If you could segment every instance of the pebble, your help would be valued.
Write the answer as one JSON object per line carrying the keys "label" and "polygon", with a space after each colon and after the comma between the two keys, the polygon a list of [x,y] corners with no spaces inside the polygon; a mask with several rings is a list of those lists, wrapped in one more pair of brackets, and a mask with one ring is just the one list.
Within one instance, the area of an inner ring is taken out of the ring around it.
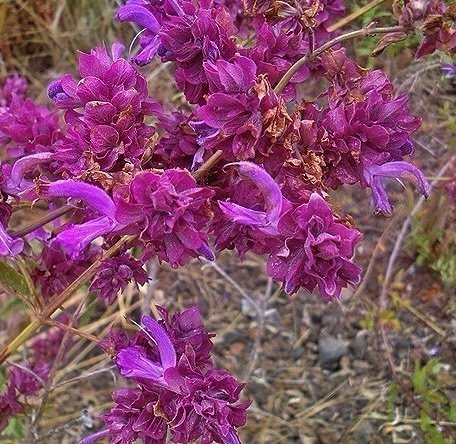
{"label": "pebble", "polygon": [[338,363],[341,357],[347,354],[348,350],[346,343],[342,340],[330,335],[321,337],[318,342],[318,347],[319,357],[320,361],[323,366],[330,366]]}
{"label": "pebble", "polygon": [[359,331],[356,336],[350,343],[350,349],[355,357],[355,358],[359,359],[363,359],[365,356],[367,349],[368,344],[367,341],[367,332],[365,331]]}
{"label": "pebble", "polygon": [[369,421],[363,420],[365,421],[362,421],[358,428],[354,431],[353,436],[354,439],[357,444],[364,444],[370,442],[375,432],[374,428],[372,426]]}

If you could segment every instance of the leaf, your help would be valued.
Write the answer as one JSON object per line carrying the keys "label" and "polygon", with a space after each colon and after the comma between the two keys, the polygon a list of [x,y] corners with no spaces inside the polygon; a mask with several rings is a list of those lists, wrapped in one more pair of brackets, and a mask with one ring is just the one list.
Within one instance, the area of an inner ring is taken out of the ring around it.
{"label": "leaf", "polygon": [[426,413],[422,411],[420,419],[420,424],[421,428],[426,435],[428,442],[435,444],[446,444],[445,438],[443,436],[437,428],[432,422],[432,420]]}
{"label": "leaf", "polygon": [[427,375],[426,368],[425,366],[421,367],[419,363],[417,362],[416,361],[414,370],[412,376],[412,381],[413,387],[415,392],[419,394],[424,394],[426,390],[426,383]]}
{"label": "leaf", "polygon": [[452,422],[456,422],[456,402],[450,402],[450,408],[447,415],[448,420]]}
{"label": "leaf", "polygon": [[20,439],[25,437],[25,429],[24,418],[22,417],[11,417],[9,419],[7,428],[5,430],[5,434],[11,436],[13,436]]}
{"label": "leaf", "polygon": [[376,47],[372,52],[372,56],[375,57],[381,54],[387,47],[393,43],[404,40],[407,38],[407,34],[403,32],[396,32],[388,34],[381,38]]}
{"label": "leaf", "polygon": [[0,309],[0,319],[5,317],[9,314],[14,311],[19,311],[26,308],[26,306],[22,300],[18,298],[10,298]]}
{"label": "leaf", "polygon": [[19,273],[12,267],[6,263],[0,261],[0,285],[2,284],[9,289],[14,292],[23,295],[28,296],[29,294],[28,287],[25,280],[21,274]]}

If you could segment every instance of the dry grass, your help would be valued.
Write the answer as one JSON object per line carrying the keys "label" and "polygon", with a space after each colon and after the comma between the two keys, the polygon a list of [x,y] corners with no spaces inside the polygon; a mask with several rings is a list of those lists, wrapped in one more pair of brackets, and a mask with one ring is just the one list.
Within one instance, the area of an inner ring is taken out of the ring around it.
{"label": "dry grass", "polygon": [[19,71],[29,79],[38,95],[43,92],[43,87],[54,74],[66,71],[74,71],[78,51],[85,51],[104,42],[111,42],[117,39],[127,42],[131,40],[133,32],[132,28],[127,25],[120,25],[113,21],[114,10],[118,7],[116,0],[0,0],[0,53],[2,60],[0,68],[2,74],[14,71]]}
{"label": "dry grass", "polygon": [[[379,442],[389,442],[401,426],[413,427],[417,432],[416,414],[405,399],[401,412],[406,414],[398,425],[392,424],[386,410],[387,392],[392,380],[382,343],[374,331],[366,332],[366,349],[361,356],[351,350],[336,371],[325,370],[319,363],[318,338],[325,331],[354,343],[360,330],[360,320],[376,309],[381,280],[402,219],[410,209],[416,196],[401,192],[395,218],[391,223],[367,213],[367,194],[357,190],[355,196],[345,193],[341,202],[346,210],[353,213],[360,229],[366,234],[358,259],[366,268],[372,258],[366,278],[356,296],[339,305],[329,305],[308,294],[302,294],[292,300],[265,278],[263,260],[250,255],[242,264],[232,254],[220,255],[215,267],[194,262],[188,267],[178,270],[152,265],[149,271],[156,277],[150,286],[138,292],[130,287],[106,312],[99,306],[94,317],[85,324],[84,331],[103,337],[113,324],[130,328],[124,317],[136,317],[142,312],[154,312],[154,304],[164,305],[173,312],[196,302],[201,306],[208,329],[217,332],[215,351],[217,364],[227,368],[246,380],[248,396],[253,400],[248,423],[242,432],[246,443],[301,443],[368,442],[361,433],[366,423],[371,425]],[[27,76],[32,85],[32,95],[44,100],[44,86],[61,72],[74,72],[78,50],[86,51],[97,44],[118,40],[129,42],[135,33],[130,26],[117,24],[112,20],[117,0],[0,0],[0,76],[17,70]],[[35,406],[36,421],[27,442],[52,443],[74,442],[79,436],[90,434],[89,427],[99,413],[109,406],[110,393],[117,382],[110,362],[91,342],[77,338],[69,350],[64,364],[58,366],[47,390],[50,403],[45,407]],[[445,116],[439,113],[439,102],[449,100],[454,108],[456,101],[437,83],[439,61],[431,60],[413,65],[398,78],[399,91],[411,93],[415,112],[425,118],[425,133],[417,136],[417,151],[427,171],[437,171],[448,151]],[[427,347],[425,340],[446,350],[445,340],[429,331],[416,314],[423,311],[440,325],[446,335],[450,330],[449,319],[440,318],[450,304],[450,295],[443,294],[414,313],[408,309],[398,313],[405,328],[403,334],[392,333],[392,340],[407,339],[409,348],[395,350],[395,359],[402,366],[401,375],[410,374],[416,349]],[[147,75],[158,98],[171,97],[174,93],[168,68],[158,64],[148,68]],[[428,284],[407,268],[407,280],[415,284],[403,294],[415,303]],[[86,295],[82,291],[71,300],[66,308],[73,312]],[[402,254],[396,267],[408,267]],[[84,305],[80,307],[82,314],[88,307]]]}

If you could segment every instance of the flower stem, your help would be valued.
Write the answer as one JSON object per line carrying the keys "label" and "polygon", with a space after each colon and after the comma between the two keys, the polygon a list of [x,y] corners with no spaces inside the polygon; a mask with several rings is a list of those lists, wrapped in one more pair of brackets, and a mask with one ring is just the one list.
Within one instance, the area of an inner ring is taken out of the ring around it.
{"label": "flower stem", "polygon": [[96,345],[99,341],[98,337],[87,332],[82,331],[75,327],[61,323],[53,319],[48,319],[44,321],[44,322],[49,325],[60,329],[68,332],[72,334],[77,335],[83,338],[95,343]]}
{"label": "flower stem", "polygon": [[328,32],[333,32],[345,26],[356,19],[375,7],[386,1],[387,0],[373,0],[362,7],[357,9],[353,12],[335,23],[328,28]]}
{"label": "flower stem", "polygon": [[221,159],[222,154],[222,150],[218,150],[196,171],[192,174],[195,179],[199,180],[205,177],[215,165],[217,165]]}
{"label": "flower stem", "polygon": [[314,59],[327,50],[341,42],[359,37],[364,37],[379,34],[385,34],[395,32],[406,31],[403,26],[383,27],[371,27],[367,26],[365,28],[347,33],[334,38],[311,53],[308,53],[293,64],[280,80],[274,89],[274,92],[278,94],[282,91],[297,71],[307,62]]}
{"label": "flower stem", "polygon": [[31,224],[15,231],[9,233],[12,238],[22,237],[30,233],[52,221],[56,219],[69,212],[69,211],[74,208],[68,205],[65,205],[48,214],[42,218]]}
{"label": "flower stem", "polygon": [[131,236],[124,236],[115,244],[101,257],[96,260],[74,281],[58,296],[34,319],[30,323],[19,335],[12,339],[0,353],[0,365],[14,352],[31,337],[39,329],[43,322],[50,318],[54,312],[58,310],[72,295],[79,287],[87,282],[96,273],[97,269],[104,259],[108,258],[116,254],[122,247],[135,238]]}

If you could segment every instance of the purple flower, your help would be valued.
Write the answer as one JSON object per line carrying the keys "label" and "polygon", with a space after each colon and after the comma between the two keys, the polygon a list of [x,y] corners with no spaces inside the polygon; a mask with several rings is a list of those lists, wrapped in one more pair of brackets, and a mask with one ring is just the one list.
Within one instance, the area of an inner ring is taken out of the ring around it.
{"label": "purple flower", "polygon": [[159,360],[156,362],[152,361],[138,346],[130,346],[119,351],[115,359],[117,365],[122,375],[128,378],[133,378],[141,381],[146,384],[153,382],[167,386],[164,376],[165,371],[176,366],[176,353],[173,345],[168,335],[161,325],[151,317],[144,316],[142,320],[145,332],[157,345],[159,356]]}
{"label": "purple flower", "polygon": [[174,61],[177,66],[175,77],[178,85],[190,103],[200,103],[208,90],[207,80],[203,66],[204,62],[232,58],[236,52],[236,46],[233,40],[236,30],[233,24],[233,20],[224,8],[217,8],[205,9],[204,5],[195,6],[190,2],[182,2],[167,0],[161,3],[142,0],[130,0],[117,11],[117,19],[131,21],[145,29],[140,38],[141,51],[135,58],[136,63],[143,65],[149,63],[157,53],[165,61]]}
{"label": "purple flower", "polygon": [[[101,418],[105,424],[106,429],[95,436],[98,440],[101,437],[108,436],[110,444],[129,444],[135,442],[135,440],[140,439],[144,442],[149,442],[159,444],[165,443],[168,429],[168,425],[166,419],[161,415],[155,413],[154,408],[158,400],[158,393],[139,387],[134,389],[130,388],[116,390],[113,394],[112,398],[115,405],[110,411],[103,414]],[[87,438],[80,443],[83,444],[88,444],[96,441]]]}
{"label": "purple flower", "polygon": [[391,215],[393,210],[388,198],[385,188],[384,180],[387,178],[394,178],[396,179],[404,177],[412,181],[423,196],[427,197],[430,191],[430,186],[427,180],[421,171],[415,166],[409,163],[402,161],[394,161],[379,165],[373,165],[365,168],[364,173],[364,178],[366,182],[371,189],[376,211],[387,215]]}
{"label": "purple flower", "polygon": [[444,63],[446,64],[442,64],[442,70],[445,76],[456,89],[456,64]]}
{"label": "purple flower", "polygon": [[[0,256],[14,256],[20,253],[23,249],[24,245],[24,241],[19,238],[14,239],[8,234],[7,229],[8,223],[12,213],[12,208],[9,204],[4,202],[0,202]],[[1,180],[5,178],[0,177],[0,190],[4,189],[4,185]],[[1,169],[0,172],[1,175]]]}
{"label": "purple flower", "polygon": [[66,75],[51,84],[48,89],[48,94],[57,107],[66,109],[65,118],[68,129],[66,136],[60,143],[53,158],[60,163],[60,170],[75,176],[84,174],[90,176],[92,170],[95,175],[98,170],[113,172],[139,165],[155,129],[144,122],[145,116],[152,115],[158,105],[148,97],[147,82],[128,61],[122,58],[123,46],[117,43],[112,45],[110,55],[105,47],[96,48],[89,54],[81,54],[79,60],[79,73],[82,78],[79,82],[70,75]]}
{"label": "purple flower", "polygon": [[246,421],[246,410],[250,402],[238,402],[243,386],[234,377],[224,370],[213,369],[208,371],[203,375],[193,371],[184,356],[181,360],[177,369],[169,373],[168,379],[170,384],[175,384],[172,390],[163,390],[160,394],[156,409],[164,412],[164,416],[168,419],[174,443],[189,443],[200,439],[202,443],[208,444],[213,442],[235,444],[241,444],[235,429],[244,425]]}
{"label": "purple flower", "polygon": [[34,395],[44,386],[45,382],[49,375],[50,369],[49,364],[42,362],[43,363],[38,363],[29,367],[22,367],[14,366],[11,370],[11,376],[10,381],[16,388],[20,394],[27,396]]}
{"label": "purple flower", "polygon": [[142,262],[135,259],[126,253],[116,257],[104,260],[98,269],[91,286],[91,290],[97,292],[100,298],[105,300],[107,304],[112,304],[118,292],[125,289],[129,282],[134,281],[143,286],[149,279],[147,273],[142,267]]}
{"label": "purple flower", "polygon": [[137,174],[133,180],[128,186],[120,187],[115,196],[117,208],[116,215],[117,220],[125,226],[125,230],[130,233],[138,234],[149,252],[156,253],[159,259],[168,262],[174,267],[186,264],[190,258],[204,255],[210,258],[212,254],[207,243],[207,235],[204,231],[211,216],[209,201],[213,194],[208,188],[198,187],[194,178],[186,170],[170,169],[160,174],[148,171]]}
{"label": "purple flower", "polygon": [[[320,115],[314,113],[311,117],[317,132],[316,140],[305,150],[314,152],[326,163],[322,183],[334,189],[343,184],[353,184],[358,182],[365,187],[376,187],[372,189],[376,211],[391,213],[391,207],[387,200],[382,180],[373,180],[371,171],[385,171],[385,177],[402,177],[407,170],[407,176],[416,178],[415,183],[419,183],[419,190],[425,194],[428,187],[423,175],[414,167],[404,161],[405,156],[413,153],[411,134],[419,128],[421,120],[411,115],[407,109],[408,99],[405,95],[396,97],[392,96],[393,87],[383,73],[376,71],[366,74],[352,61],[346,58],[344,51],[338,50],[323,58],[323,63],[333,83],[329,91],[329,107],[323,110]],[[396,165],[389,168],[388,163]],[[381,199],[379,193],[383,193]]]}
{"label": "purple flower", "polygon": [[[301,32],[289,32],[284,24],[278,23],[273,26],[263,20],[255,21],[256,39],[255,45],[251,48],[243,49],[241,53],[250,58],[255,62],[257,74],[267,75],[269,81],[273,86],[280,80],[293,63],[305,54],[309,50],[309,45],[308,41]],[[310,72],[308,66],[304,65],[292,78],[283,93],[288,98],[296,98],[295,84],[304,82],[309,76]]]}
{"label": "purple flower", "polygon": [[244,93],[248,92],[256,83],[256,65],[251,59],[242,56],[238,56],[230,61],[220,59],[214,62],[204,62],[204,68],[209,84],[209,90],[211,93],[222,92],[229,94]]}
{"label": "purple flower", "polygon": [[45,244],[37,259],[37,265],[33,272],[32,277],[35,284],[40,286],[41,293],[45,298],[49,298],[60,293],[80,275],[90,265],[90,261],[93,257],[93,251],[86,252],[86,254],[72,260],[67,253],[61,248],[63,247],[54,241],[49,244]]}
{"label": "purple flower", "polygon": [[0,432],[4,430],[7,426],[9,417],[19,413],[23,413],[23,406],[18,402],[16,394],[15,385],[9,384],[5,392],[0,395]]}
{"label": "purple flower", "polygon": [[288,293],[295,293],[301,286],[312,292],[318,285],[321,296],[331,300],[339,297],[342,287],[360,282],[360,268],[351,262],[355,246],[360,238],[360,233],[335,219],[331,209],[319,194],[313,192],[308,203],[288,211],[281,217],[278,228],[285,240],[282,246],[268,259],[267,270],[268,275],[283,282],[285,289]]}
{"label": "purple flower", "polygon": [[52,199],[63,197],[75,200],[83,200],[86,205],[91,209],[97,212],[98,216],[79,225],[70,225],[56,236],[56,240],[61,246],[72,258],[76,258],[82,250],[86,247],[96,238],[110,233],[115,229],[121,227],[116,220],[115,216],[116,208],[114,202],[104,191],[97,187],[83,182],[69,179],[71,180],[63,180],[47,183],[38,184],[36,188],[25,191],[20,195],[24,198],[31,199],[39,198]]}
{"label": "purple flower", "polygon": [[[420,28],[424,35],[424,39],[416,52],[416,58],[431,54],[437,50],[448,51],[449,54],[456,54],[456,39],[455,18],[454,11],[442,0],[431,0],[426,2],[425,7],[416,8],[417,2],[411,2],[404,7],[403,15],[402,19],[407,21],[408,17],[412,14],[415,20],[420,19],[423,20]],[[412,26],[414,25],[412,20]]]}
{"label": "purple flower", "polygon": [[235,32],[231,17],[222,9],[199,9],[194,15],[179,17],[175,16],[167,18],[163,23],[160,34],[162,44],[163,60],[175,61],[178,67],[175,74],[178,86],[185,94],[189,103],[200,103],[207,92],[207,79],[203,66],[204,62],[214,62],[218,59],[230,59],[235,55],[236,47],[231,37]]}
{"label": "purple flower", "polygon": [[30,154],[50,151],[52,146],[62,137],[59,127],[59,123],[57,114],[42,105],[38,105],[30,99],[24,99],[18,96],[14,95],[8,108],[3,111],[0,115],[0,138],[2,143],[6,144],[9,156],[15,158]]}
{"label": "purple flower", "polygon": [[[166,310],[160,309],[165,321],[159,322],[145,315],[142,320],[143,328],[129,344],[117,351],[114,359],[122,375],[138,384],[137,388],[118,390],[112,395],[116,406],[102,416],[106,429],[97,436],[108,436],[111,443],[128,444],[139,438],[159,443],[165,442],[169,430],[172,442],[181,443],[193,442],[200,439],[202,443],[208,444],[212,442],[238,444],[239,440],[236,429],[245,424],[248,402],[239,402],[240,393],[243,387],[235,378],[225,371],[214,369],[210,356],[211,345],[210,337],[203,329],[199,312],[195,307],[174,316],[171,320]],[[89,439],[83,442],[94,442]]]}
{"label": "purple flower", "polygon": [[[64,330],[56,328],[52,328],[34,338],[31,344],[31,348],[32,360],[35,365],[49,364],[53,362],[57,354],[66,333]],[[70,318],[66,315],[61,315],[57,319],[60,323],[68,325]],[[43,379],[47,379],[46,375]]]}
{"label": "purple flower", "polygon": [[13,96],[17,96],[23,98],[25,97],[28,87],[28,83],[26,79],[20,75],[16,73],[6,78],[6,79],[0,89],[0,107],[8,107],[12,100]]}
{"label": "purple flower", "polygon": [[14,162],[6,185],[3,189],[11,195],[16,195],[21,192],[31,188],[35,185],[32,179],[36,179],[42,171],[41,166],[50,162],[52,153],[48,152],[42,152],[33,154],[20,158]]}
{"label": "purple flower", "polygon": [[218,133],[200,142],[223,150],[226,157],[231,159],[244,160],[250,159],[260,154],[268,155],[273,144],[281,142],[291,120],[287,113],[283,100],[275,95],[265,77],[256,78],[253,62],[245,57],[237,57],[231,62],[219,62],[215,65],[207,65],[212,89],[221,91],[208,96],[206,105],[201,106],[196,112],[197,116],[208,126],[215,129]]}
{"label": "purple flower", "polygon": [[0,220],[0,256],[15,256],[21,253],[23,249],[24,245],[24,241],[20,238],[14,239],[8,234],[6,228]]}
{"label": "purple flower", "polygon": [[258,254],[270,253],[274,248],[277,242],[279,217],[288,204],[284,200],[279,186],[265,170],[259,166],[249,162],[237,163],[240,179],[234,180],[227,186],[220,190],[220,199],[218,203],[220,210],[215,216],[211,226],[211,230],[215,236],[217,249],[236,248],[242,257],[249,249]]}
{"label": "purple flower", "polygon": [[189,345],[194,351],[194,365],[202,371],[204,371],[213,367],[211,352],[213,345],[211,339],[215,335],[209,333],[205,330],[199,308],[196,306],[191,307],[181,312],[177,312],[171,317],[165,308],[157,306],[157,308],[163,318],[163,324],[176,352],[177,356],[182,356]]}
{"label": "purple flower", "polygon": [[198,132],[193,128],[191,120],[195,117],[193,114],[187,116],[180,112],[173,112],[169,114],[162,113],[159,117],[159,127],[166,132],[159,140],[154,150],[154,153],[166,167],[173,168],[171,167],[185,168],[192,171],[202,164],[204,155],[210,154],[207,150],[198,143]]}
{"label": "purple flower", "polygon": [[119,8],[116,14],[116,19],[120,21],[130,21],[143,28],[140,37],[140,44],[141,50],[134,58],[135,63],[141,66],[148,64],[154,58],[161,43],[158,33],[160,29],[160,22],[165,14],[164,5],[165,2],[154,2],[146,0],[127,0],[124,5]]}

